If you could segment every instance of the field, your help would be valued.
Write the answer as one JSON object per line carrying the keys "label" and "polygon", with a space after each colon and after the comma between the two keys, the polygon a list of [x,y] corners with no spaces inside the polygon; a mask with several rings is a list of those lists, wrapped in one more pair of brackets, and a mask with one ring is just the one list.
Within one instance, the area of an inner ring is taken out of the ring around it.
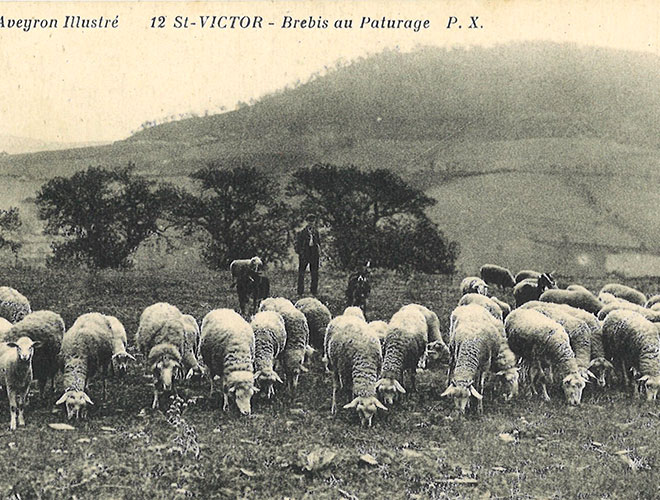
{"label": "field", "polygon": [[[507,404],[486,395],[483,414],[458,417],[440,396],[446,380],[441,372],[424,372],[418,379],[418,391],[376,417],[372,428],[362,428],[355,412],[341,409],[335,418],[330,415],[331,381],[318,364],[301,377],[300,391],[294,399],[282,389],[271,402],[257,396],[253,401],[253,416],[241,417],[235,408],[222,412],[220,393],[208,400],[208,384],[185,383],[178,393],[187,405],[166,413],[150,410],[151,390],[140,358],[124,379],[111,379],[108,400],[102,402],[99,381],[92,382],[90,394],[95,403],[87,421],[71,422],[76,430],[54,430],[47,424],[65,422],[63,411],[53,411],[54,396],[45,404],[35,392],[26,413],[27,426],[10,433],[7,397],[0,397],[0,497],[17,498],[362,498],[651,498],[660,496],[658,477],[660,408],[612,389],[604,392],[588,387],[581,406],[571,409],[556,392],[551,403],[524,396]],[[30,297],[34,309],[49,309],[60,312],[69,326],[79,314],[96,310],[120,317],[132,342],[140,312],[155,301],[168,301],[201,319],[210,309],[237,305],[228,274],[202,270],[98,272],[3,268],[1,284],[10,284]],[[457,302],[459,277],[374,273],[370,319],[386,319],[404,303],[420,302],[436,310],[445,329],[450,311]],[[335,314],[341,311],[345,276],[322,268],[321,297]],[[295,277],[293,272],[271,272],[274,294],[293,298]],[[659,280],[630,280],[626,282],[649,294],[660,291]],[[598,290],[605,280],[581,280],[585,286]],[[573,281],[569,276],[558,276],[563,286]],[[200,455],[196,458],[193,451],[199,445]]]}

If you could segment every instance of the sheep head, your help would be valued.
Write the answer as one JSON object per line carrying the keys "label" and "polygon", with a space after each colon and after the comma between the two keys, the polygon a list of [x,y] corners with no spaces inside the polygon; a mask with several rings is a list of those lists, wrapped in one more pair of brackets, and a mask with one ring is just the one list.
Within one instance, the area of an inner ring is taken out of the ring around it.
{"label": "sheep head", "polygon": [[255,256],[250,259],[249,264],[250,270],[255,273],[259,272],[263,266],[263,262],[262,261],[258,256]]}
{"label": "sheep head", "polygon": [[284,383],[277,373],[272,370],[262,370],[264,371],[259,371],[254,374],[254,380],[258,385],[261,390],[266,389],[267,398],[270,399],[274,395],[275,391],[274,386],[276,382],[282,384]]}
{"label": "sheep head", "polygon": [[562,379],[562,387],[566,398],[569,405],[575,406],[580,404],[583,390],[586,384],[585,380],[579,373],[571,373]]}
{"label": "sheep head", "polygon": [[440,363],[448,363],[450,358],[450,352],[448,346],[441,340],[437,340],[427,344],[426,350],[427,360],[427,365],[432,364],[430,366]]}
{"label": "sheep head", "polygon": [[606,377],[610,372],[614,371],[614,367],[611,362],[610,362],[604,358],[600,357],[592,360],[589,365],[589,371],[595,374],[597,382],[600,387],[606,387]]}
{"label": "sheep head", "polygon": [[502,381],[507,389],[507,393],[505,395],[505,400],[509,400],[513,398],[518,396],[519,390],[519,371],[518,367],[512,367],[507,369],[499,371],[495,375],[499,377]]}
{"label": "sheep head", "polygon": [[233,396],[240,413],[244,415],[251,415],[251,397],[260,390],[255,387],[253,382],[254,378],[253,372],[245,371],[240,371],[229,374],[225,381],[224,388],[225,392]]}
{"label": "sheep head", "polygon": [[387,408],[380,402],[376,396],[357,396],[349,403],[343,406],[344,409],[356,408],[362,425],[367,427],[371,426],[373,416],[374,416],[378,408],[387,411]]}
{"label": "sheep head", "polygon": [[658,393],[660,389],[660,375],[653,376],[645,375],[638,379],[638,382],[642,383],[643,381],[646,391],[646,397],[647,401],[652,401],[656,400]]}
{"label": "sheep head", "polygon": [[65,403],[67,413],[67,417],[70,421],[75,415],[76,419],[85,418],[87,414],[87,405],[93,405],[92,401],[84,391],[76,390],[67,390],[55,404],[58,405]]}
{"label": "sheep head", "polygon": [[24,336],[13,342],[9,342],[5,344],[9,347],[16,349],[17,357],[17,362],[25,364],[31,363],[34,352],[34,348],[39,347],[42,343],[38,341],[34,342],[28,337]]}
{"label": "sheep head", "polygon": [[472,383],[467,386],[457,386],[453,381],[441,395],[441,397],[449,397],[453,398],[455,408],[464,414],[470,398],[470,396],[473,396],[479,400],[483,400],[483,397],[474,387]]}
{"label": "sheep head", "polygon": [[164,357],[153,364],[151,368],[155,383],[160,386],[163,391],[171,391],[173,388],[173,384],[175,379],[181,378],[182,372],[182,367],[179,361],[168,357]]}
{"label": "sheep head", "polygon": [[129,360],[135,361],[135,357],[130,354],[126,352],[119,353],[113,354],[112,359],[112,364],[113,368],[117,373],[124,374],[127,372],[128,364]]}
{"label": "sheep head", "polygon": [[391,406],[394,402],[398,395],[406,393],[406,391],[403,387],[398,380],[391,378],[384,378],[377,381],[376,386],[377,393],[381,395],[385,403]]}

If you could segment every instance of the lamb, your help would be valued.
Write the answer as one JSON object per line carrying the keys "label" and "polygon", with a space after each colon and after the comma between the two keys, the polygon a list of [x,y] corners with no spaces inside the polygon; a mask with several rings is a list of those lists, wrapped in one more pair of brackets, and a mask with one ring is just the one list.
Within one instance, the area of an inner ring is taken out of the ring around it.
{"label": "lamb", "polygon": [[202,321],[201,350],[202,357],[209,370],[211,381],[215,375],[221,375],[223,387],[223,410],[227,410],[229,405],[229,394],[233,395],[236,404],[242,415],[249,415],[251,411],[251,398],[258,390],[254,385],[254,368],[253,363],[255,352],[255,337],[251,326],[235,311],[228,309],[216,309],[208,313]]}
{"label": "lamb", "polygon": [[503,290],[506,288],[512,288],[516,285],[512,272],[501,266],[490,264],[485,264],[480,269],[480,276],[485,283],[489,285],[498,285]]}
{"label": "lamb", "polygon": [[[485,308],[477,304],[468,304],[456,308],[452,313],[452,322],[450,347],[452,355],[449,378],[450,382],[446,390],[442,393],[441,397],[452,397],[456,409],[464,414],[471,395],[479,401],[478,409],[482,412],[483,390],[485,378],[499,349],[500,336],[494,319]],[[475,388],[475,384],[479,384],[479,391]]]}
{"label": "lamb", "polygon": [[282,353],[282,362],[289,388],[292,393],[297,388],[300,374],[309,371],[303,365],[305,354],[309,352],[309,327],[305,315],[294,306],[288,299],[281,298],[268,298],[262,301],[259,307],[259,311],[275,311],[282,315],[285,325],[287,338],[285,347]]}
{"label": "lamb", "polygon": [[28,337],[35,342],[35,350],[32,364],[33,378],[38,381],[41,397],[45,397],[45,388],[49,378],[51,382],[51,392],[54,392],[54,379],[61,366],[59,355],[66,325],[60,315],[54,312],[44,310],[31,313],[14,325],[4,335],[0,334],[4,342],[17,342],[22,337]]}
{"label": "lamb", "polygon": [[362,269],[353,273],[349,277],[346,292],[346,306],[357,306],[361,308],[366,315],[367,303],[371,290],[369,275],[370,262],[368,260]]}
{"label": "lamb", "polygon": [[113,349],[112,362],[111,366],[114,372],[121,374],[126,374],[129,360],[135,361],[135,357],[126,351],[127,342],[127,337],[124,326],[116,317],[105,315],[111,326],[113,334]]}
{"label": "lamb", "polygon": [[550,274],[544,273],[536,280],[530,278],[522,281],[514,286],[513,293],[516,307],[519,307],[525,303],[534,300],[538,300],[545,290],[556,288],[556,283]]}
{"label": "lamb", "polygon": [[16,323],[32,312],[28,299],[18,291],[12,288],[3,285],[0,289],[0,316],[8,320],[12,323]]}
{"label": "lamb", "polygon": [[34,342],[28,337],[24,336],[15,341],[0,345],[0,383],[6,387],[10,410],[10,430],[16,430],[17,424],[24,427],[25,423],[23,413],[31,382],[33,378],[32,363],[34,348],[39,346],[39,342]]}
{"label": "lamb", "polygon": [[[530,367],[535,363],[540,371],[543,396],[546,401],[550,399],[547,391],[546,382],[553,380],[547,371],[551,368],[557,372],[562,381],[562,387],[568,403],[572,405],[580,404],[582,393],[586,383],[579,372],[575,355],[570,346],[570,340],[564,328],[555,321],[532,309],[517,309],[510,314],[505,322],[505,329],[510,348]],[[531,389],[535,392],[533,384]]]}
{"label": "lamb", "polygon": [[185,340],[184,327],[181,313],[177,307],[167,303],[156,303],[146,308],[141,315],[136,335],[135,343],[142,354],[146,357],[148,366],[152,374],[154,382],[154,393],[152,408],[156,409],[159,405],[159,399],[161,392],[172,392],[174,388],[174,380],[182,375],[182,352]]}
{"label": "lamb", "polygon": [[484,295],[487,295],[488,291],[488,287],[484,280],[478,277],[474,276],[470,276],[463,279],[460,285],[460,291],[462,296],[468,293],[476,293]]}
{"label": "lamb", "polygon": [[552,289],[544,292],[537,300],[544,302],[551,302],[560,304],[564,304],[587,311],[593,314],[597,314],[603,306],[602,302],[593,294],[587,290],[570,290]]}
{"label": "lamb", "polygon": [[387,333],[383,347],[384,354],[381,377],[376,384],[377,391],[383,398],[386,404],[392,404],[397,394],[406,392],[402,384],[405,371],[410,374],[411,384],[410,388],[414,391],[416,370],[420,361],[425,354],[428,341],[428,325],[425,317],[420,309],[412,307],[401,309],[393,315],[388,325]]}
{"label": "lamb", "polygon": [[[388,410],[376,397],[376,384],[383,361],[380,343],[377,337],[370,332],[366,322],[357,317],[343,315],[335,318],[329,324],[327,330],[331,335],[325,335],[328,339],[327,350],[328,361],[333,370],[332,415],[336,414],[337,400],[337,389],[342,388],[351,389],[353,397],[352,401],[344,405],[344,409],[356,408],[362,425],[370,427],[377,409]],[[420,315],[420,327],[425,330],[425,326],[421,327],[421,312]]]}
{"label": "lamb", "polygon": [[462,296],[458,304],[460,306],[471,304],[476,304],[481,306],[487,310],[493,317],[501,321],[503,320],[503,312],[500,306],[493,300],[485,295],[471,293]]}
{"label": "lamb", "polygon": [[579,310],[567,305],[536,301],[532,301],[525,304],[522,309],[533,309],[540,312],[549,318],[555,321],[562,326],[568,335],[571,347],[574,353],[577,364],[581,375],[586,381],[590,377],[596,379],[595,375],[589,370],[591,359],[591,329],[589,323],[582,319],[574,312]]}
{"label": "lamb", "polygon": [[250,259],[238,259],[231,262],[230,267],[230,271],[233,279],[232,286],[236,285],[239,302],[240,313],[246,317],[250,297],[253,301],[251,311],[252,315],[256,310],[257,304],[269,295],[270,284],[268,278],[262,275],[263,263],[259,257],[255,256]]}
{"label": "lamb", "polygon": [[599,293],[610,293],[616,297],[624,299],[632,303],[643,306],[646,304],[647,300],[646,296],[641,292],[631,287],[616,283],[611,283],[603,286]]}
{"label": "lamb", "polygon": [[103,385],[103,399],[106,395],[106,375],[111,362],[114,345],[114,339],[112,327],[107,317],[99,313],[88,313],[80,316],[63,336],[61,352],[60,354],[64,362],[64,374],[63,379],[64,393],[56,403],[58,405],[65,403],[68,418],[84,418],[87,413],[87,405],[93,405],[92,401],[86,392],[89,381],[97,372],[101,373]]}
{"label": "lamb", "polygon": [[656,294],[656,295],[651,296],[647,301],[645,305],[646,308],[653,308],[655,305],[660,303],[660,294]]}
{"label": "lamb", "polygon": [[[658,341],[658,327],[635,311],[625,310],[616,310],[609,313],[603,324],[603,342],[606,355],[619,370],[619,374],[625,385],[629,386],[628,369],[633,368],[642,376],[637,379],[639,383],[644,383],[646,391],[646,397],[648,401],[655,400],[660,388],[660,345]],[[633,385],[634,393],[638,393],[637,386]]]}
{"label": "lamb", "polygon": [[315,349],[323,350],[325,332],[328,324],[332,318],[330,311],[321,301],[314,297],[306,297],[299,300],[295,303],[295,307],[304,314],[308,324],[309,330],[309,344]]}
{"label": "lamb", "polygon": [[262,391],[265,387],[267,396],[270,399],[275,393],[274,386],[276,382],[283,384],[283,382],[279,375],[274,371],[274,361],[284,349],[287,340],[284,320],[280,314],[274,311],[264,311],[256,314],[251,321],[251,326],[253,330],[255,339],[255,373],[254,378]]}
{"label": "lamb", "polygon": [[516,284],[517,284],[527,279],[531,279],[538,280],[542,274],[541,272],[530,270],[521,270],[515,275],[514,280]]}

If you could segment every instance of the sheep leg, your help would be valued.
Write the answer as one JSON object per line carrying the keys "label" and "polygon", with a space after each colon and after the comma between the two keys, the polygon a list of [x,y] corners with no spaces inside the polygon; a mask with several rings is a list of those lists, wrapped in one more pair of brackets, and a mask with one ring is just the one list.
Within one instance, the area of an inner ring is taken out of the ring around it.
{"label": "sheep leg", "polygon": [[152,405],[152,409],[157,409],[159,406],[159,396],[157,388],[154,385],[154,395]]}
{"label": "sheep leg", "polygon": [[625,363],[622,359],[620,362],[621,369],[620,367],[621,377],[621,381],[625,390],[629,387],[629,380]]}
{"label": "sheep leg", "polygon": [[223,411],[227,411],[229,407],[229,400],[228,395],[226,391],[223,391]]}
{"label": "sheep leg", "polygon": [[16,398],[16,394],[7,387],[7,392],[9,401],[10,413],[10,430],[16,430],[17,424],[17,411],[18,413]]}
{"label": "sheep leg", "polygon": [[334,415],[336,414],[336,396],[337,390],[340,384],[340,379],[339,375],[335,372],[334,374],[333,372],[333,388],[332,397],[331,414]]}
{"label": "sheep leg", "polygon": [[46,399],[46,388],[47,380],[46,378],[38,379],[39,393],[42,400]]}
{"label": "sheep leg", "polygon": [[29,389],[29,385],[24,393],[22,394],[19,393],[17,396],[18,423],[19,426],[25,426],[24,415],[24,409],[25,403]]}
{"label": "sheep leg", "polygon": [[410,387],[411,392],[416,392],[416,372],[414,369],[410,371],[411,377],[411,389]]}
{"label": "sheep leg", "polygon": [[545,379],[544,378],[541,382],[543,400],[547,402],[551,401],[551,399],[548,393]]}

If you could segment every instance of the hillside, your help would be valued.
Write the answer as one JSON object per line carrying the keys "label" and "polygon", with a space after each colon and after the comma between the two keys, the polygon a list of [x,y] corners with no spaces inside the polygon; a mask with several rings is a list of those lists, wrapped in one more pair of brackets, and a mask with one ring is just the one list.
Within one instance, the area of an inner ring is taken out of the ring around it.
{"label": "hillside", "polygon": [[103,145],[99,142],[89,143],[76,143],[50,142],[24,137],[9,135],[0,135],[0,156],[16,154],[32,153],[34,152],[60,150]]}
{"label": "hillside", "polygon": [[[474,272],[487,259],[518,269],[535,263],[550,268],[569,267],[571,272],[600,273],[617,269],[611,258],[621,251],[635,255],[642,270],[658,265],[653,255],[660,254],[660,182],[660,139],[660,60],[652,55],[547,43],[536,43],[452,50],[424,48],[411,53],[386,52],[337,67],[298,86],[264,97],[253,105],[219,115],[182,120],[149,128],[113,145],[0,157],[0,175],[17,183],[38,187],[43,180],[93,165],[119,166],[134,160],[143,173],[180,182],[181,177],[210,161],[246,161],[284,175],[294,167],[318,161],[390,168],[439,199],[431,215],[462,248],[460,265],[465,272]],[[3,199],[11,202],[16,197],[9,191]]]}

